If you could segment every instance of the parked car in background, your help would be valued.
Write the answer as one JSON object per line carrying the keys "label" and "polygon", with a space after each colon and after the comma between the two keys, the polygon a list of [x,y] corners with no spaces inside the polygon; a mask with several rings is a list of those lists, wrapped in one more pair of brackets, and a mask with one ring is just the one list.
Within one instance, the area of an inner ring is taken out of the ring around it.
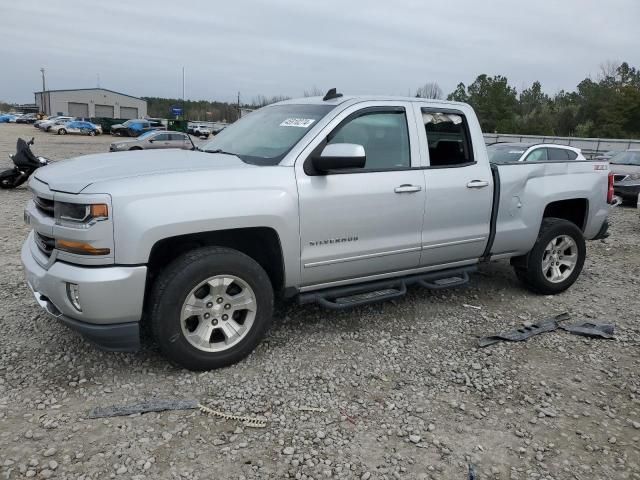
{"label": "parked car in background", "polygon": [[593,157],[593,160],[604,161],[608,161],[614,156],[622,152],[625,152],[622,150],[612,150],[608,151],[599,153]]}
{"label": "parked car in background", "polygon": [[44,121],[37,126],[42,130],[48,132],[52,126],[57,125],[77,119],[75,117],[67,116],[56,116],[58,117]]}
{"label": "parked car in background", "polygon": [[15,123],[17,116],[13,114],[2,114],[4,115],[0,115],[0,123]]}
{"label": "parked car in background", "polygon": [[37,114],[33,113],[29,113],[23,115],[16,119],[16,123],[25,124],[32,124],[36,122],[37,118]]}
{"label": "parked car in background", "polygon": [[122,136],[137,137],[146,132],[156,130],[164,130],[165,127],[160,120],[132,119],[122,124],[116,124],[111,126],[110,134],[117,136]]}
{"label": "parked car in background", "polygon": [[45,122],[50,120],[54,120],[58,118],[58,116],[48,116],[50,117],[44,116],[43,118],[35,121],[33,125],[35,128],[39,128],[40,125]]}
{"label": "parked car in background", "polygon": [[188,128],[188,133],[199,137],[204,137],[208,138],[211,134],[212,132],[210,128],[208,126],[204,125],[199,125],[195,124],[197,125],[190,125]]}
{"label": "parked car in background", "polygon": [[614,190],[615,194],[622,198],[623,202],[637,204],[640,193],[640,149],[632,149],[617,154],[610,159],[610,169],[614,176]]}
{"label": "parked car in background", "polygon": [[162,149],[175,148],[189,150],[196,149],[190,138],[187,134],[180,132],[156,131],[150,131],[141,135],[135,139],[121,141],[112,143],[109,149],[111,152],[133,150]]}
{"label": "parked car in background", "polygon": [[563,145],[549,144],[513,143],[500,143],[487,146],[489,158],[492,163],[497,163],[534,162],[582,160],[587,160],[582,154],[580,149]]}
{"label": "parked car in background", "polygon": [[72,134],[80,134],[94,136],[102,133],[102,127],[87,121],[70,121],[54,125],[48,130],[52,133],[55,133],[59,135]]}

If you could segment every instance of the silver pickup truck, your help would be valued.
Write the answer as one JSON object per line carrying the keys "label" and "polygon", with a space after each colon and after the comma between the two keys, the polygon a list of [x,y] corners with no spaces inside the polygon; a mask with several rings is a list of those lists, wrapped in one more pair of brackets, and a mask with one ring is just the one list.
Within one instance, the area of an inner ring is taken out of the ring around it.
{"label": "silver pickup truck", "polygon": [[510,258],[517,277],[530,289],[541,294],[561,293],[575,282],[585,262],[585,240],[605,236],[612,185],[607,162],[555,161],[490,164],[478,120],[467,104],[411,98],[346,97],[331,91],[325,97],[286,101],[262,108],[228,127],[198,151],[168,150],[93,155],[62,161],[37,171],[29,185],[34,197],[26,205],[25,220],[33,229],[21,250],[26,277],[38,303],[50,314],[104,348],[122,351],[139,349],[141,325],[146,322],[167,358],[189,369],[212,369],[239,361],[257,346],[271,323],[274,301],[289,299],[340,309],[402,296],[410,284],[437,289],[465,284],[479,262]]}

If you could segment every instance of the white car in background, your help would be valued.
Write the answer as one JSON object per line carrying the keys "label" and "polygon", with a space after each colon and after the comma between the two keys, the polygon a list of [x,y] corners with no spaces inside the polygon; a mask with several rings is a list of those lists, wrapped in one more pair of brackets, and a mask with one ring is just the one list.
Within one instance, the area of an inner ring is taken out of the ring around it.
{"label": "white car in background", "polygon": [[50,127],[49,132],[60,135],[71,134],[79,134],[92,136],[102,134],[102,129],[100,125],[93,124],[92,122],[74,120],[76,121],[69,121],[58,124],[58,123]]}
{"label": "white car in background", "polygon": [[57,116],[56,118],[50,119],[38,124],[38,128],[44,131],[48,131],[55,125],[59,125],[65,122],[69,122],[70,121],[75,120],[75,117],[67,116]]}
{"label": "white car in background", "polygon": [[486,146],[491,163],[498,163],[502,164],[507,163],[527,162],[570,161],[582,161],[586,160],[580,149],[573,147],[562,145],[553,144],[517,143],[499,143]]}

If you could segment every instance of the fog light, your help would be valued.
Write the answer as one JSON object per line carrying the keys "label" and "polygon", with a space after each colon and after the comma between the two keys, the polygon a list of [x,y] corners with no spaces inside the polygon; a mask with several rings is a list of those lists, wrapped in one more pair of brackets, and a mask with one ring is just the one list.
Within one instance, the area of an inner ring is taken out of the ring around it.
{"label": "fog light", "polygon": [[71,283],[66,283],[67,294],[69,299],[73,306],[80,312],[82,312],[79,295],[79,285]]}

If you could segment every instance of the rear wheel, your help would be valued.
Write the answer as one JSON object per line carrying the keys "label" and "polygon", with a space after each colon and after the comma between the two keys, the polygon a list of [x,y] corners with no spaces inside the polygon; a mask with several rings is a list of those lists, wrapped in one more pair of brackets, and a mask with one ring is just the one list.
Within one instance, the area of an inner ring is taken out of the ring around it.
{"label": "rear wheel", "polygon": [[562,292],[571,286],[576,281],[582,270],[586,255],[586,246],[582,231],[573,223],[563,219],[555,218],[544,218],[534,248],[526,256],[513,259],[512,263],[517,277],[522,282],[532,291],[543,294],[554,294]]}
{"label": "rear wheel", "polygon": [[172,361],[191,370],[206,370],[223,367],[237,362],[246,357],[257,346],[270,326],[273,310],[273,291],[268,275],[255,260],[235,250],[216,247],[206,247],[189,252],[175,260],[159,277],[153,289],[150,308],[152,332],[163,353]]}
{"label": "rear wheel", "polygon": [[129,150],[131,151],[142,150],[142,148],[138,146],[133,146],[135,147],[131,147]]}
{"label": "rear wheel", "polygon": [[68,132],[64,129],[59,129],[58,131],[58,135],[64,135]]}

